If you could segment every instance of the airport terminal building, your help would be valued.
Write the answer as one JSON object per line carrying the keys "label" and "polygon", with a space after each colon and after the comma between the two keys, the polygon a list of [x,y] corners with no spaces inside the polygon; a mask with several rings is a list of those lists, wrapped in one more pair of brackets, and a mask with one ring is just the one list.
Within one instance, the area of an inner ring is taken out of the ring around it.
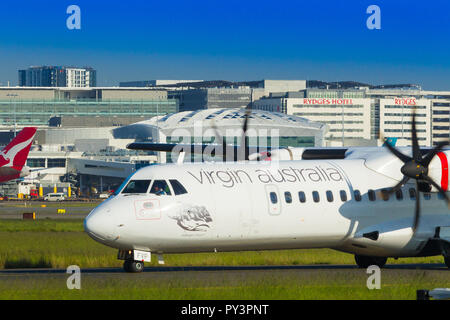
{"label": "airport terminal building", "polygon": [[[30,168],[41,169],[27,178],[29,182],[49,185],[70,183],[84,194],[92,192],[86,186],[92,186],[99,192],[116,188],[128,175],[145,165],[175,161],[171,154],[128,150],[126,144],[136,141],[203,143],[213,143],[217,141],[214,125],[229,144],[241,144],[241,130],[245,116],[245,108],[253,108],[249,121],[249,145],[270,146],[363,146],[380,144],[379,136],[397,138],[397,145],[411,145],[411,113],[416,110],[419,141],[421,145],[428,146],[449,139],[450,129],[450,92],[403,89],[369,89],[364,87],[349,89],[320,89],[306,88],[306,81],[287,81],[266,80],[253,82],[250,86],[218,88],[164,88],[160,86],[142,87],[105,87],[83,88],[51,87],[0,87],[0,144],[6,144],[23,126],[37,126],[38,130],[27,164]],[[199,159],[192,156],[190,160],[219,160],[213,158]],[[260,136],[252,140],[252,135]]]}
{"label": "airport terminal building", "polygon": [[50,118],[63,118],[67,121],[71,121],[76,125],[77,119],[80,126],[87,126],[86,121],[94,121],[93,125],[116,126],[132,123],[158,115],[163,115],[178,111],[178,103],[176,99],[169,99],[166,90],[149,90],[145,88],[112,88],[108,87],[84,88],[70,88],[0,87],[0,127],[27,126],[40,126],[59,125],[58,121],[51,123]]}
{"label": "airport terminal building", "polygon": [[327,124],[330,128],[325,138],[327,146],[335,146],[380,145],[379,136],[396,138],[399,146],[411,145],[411,120],[414,109],[416,113],[418,138],[421,145],[429,146],[450,138],[449,122],[450,118],[450,92],[411,90],[371,90],[366,88],[341,90],[309,89],[296,92],[290,92],[269,95],[258,100],[253,103],[253,109],[281,112],[306,118],[313,121]]}
{"label": "airport terminal building", "polygon": [[104,87],[86,88],[46,87],[0,87],[0,139],[2,144],[7,144],[17,132],[26,126],[34,126],[38,128],[34,144],[30,152],[27,164],[31,169],[38,169],[25,179],[30,184],[57,185],[70,182],[84,193],[92,193],[86,186],[93,185],[99,192],[116,187],[130,174],[140,167],[156,161],[156,156],[145,152],[139,152],[125,149],[126,144],[135,140],[115,140],[110,132],[113,128],[137,122],[159,115],[178,112],[178,100],[168,98],[167,91],[161,90],[150,90],[146,88],[116,88]]}
{"label": "airport terminal building", "polygon": [[[127,126],[113,129],[114,138],[128,139],[133,138],[139,141],[146,141],[176,143],[218,143],[214,126],[218,128],[220,135],[231,145],[241,145],[242,128],[245,116],[245,109],[235,108],[213,108],[211,109],[181,112],[157,117]],[[308,120],[297,116],[292,116],[277,112],[269,112],[261,110],[253,110],[249,117],[248,127],[249,145],[254,146],[270,147],[289,146],[295,147],[318,146],[324,146],[324,138],[328,129],[327,125]],[[161,152],[159,162],[173,162],[171,155]],[[218,159],[205,159],[209,161]]]}

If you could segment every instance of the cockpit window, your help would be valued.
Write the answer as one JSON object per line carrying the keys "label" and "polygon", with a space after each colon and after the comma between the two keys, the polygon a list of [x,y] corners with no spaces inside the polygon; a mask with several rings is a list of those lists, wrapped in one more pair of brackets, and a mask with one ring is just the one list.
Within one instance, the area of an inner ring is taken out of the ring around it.
{"label": "cockpit window", "polygon": [[131,180],[126,186],[121,193],[123,194],[138,193],[147,193],[148,188],[150,184],[151,180]]}
{"label": "cockpit window", "polygon": [[171,184],[175,195],[177,195],[186,194],[187,192],[186,190],[181,183],[177,180],[169,180],[170,184]]}
{"label": "cockpit window", "polygon": [[171,192],[169,187],[166,181],[164,180],[155,180],[150,191],[151,194],[162,195],[171,195]]}
{"label": "cockpit window", "polygon": [[121,185],[114,191],[114,195],[118,195],[124,188],[126,186],[133,175],[135,173],[131,174],[121,183]]}

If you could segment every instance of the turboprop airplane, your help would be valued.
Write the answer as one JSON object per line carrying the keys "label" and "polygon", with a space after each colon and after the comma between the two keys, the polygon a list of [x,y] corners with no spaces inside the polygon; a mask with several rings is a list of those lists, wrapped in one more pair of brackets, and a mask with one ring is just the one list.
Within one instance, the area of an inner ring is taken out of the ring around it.
{"label": "turboprop airplane", "polygon": [[31,146],[37,129],[36,127],[24,127],[19,133],[4,149],[0,151],[0,183],[24,177],[29,175],[31,171],[30,168],[25,165],[28,155]]}
{"label": "turboprop airplane", "polygon": [[244,149],[244,161],[212,163],[181,163],[144,167],[130,176],[112,197],[102,203],[89,214],[84,223],[85,230],[94,240],[119,250],[118,258],[124,260],[124,269],[128,272],[141,272],[152,254],[178,253],[316,248],[329,248],[354,254],[357,265],[362,268],[371,265],[384,266],[388,258],[442,255],[450,268],[450,213],[447,193],[449,181],[448,169],[450,150],[444,150],[447,142],[438,144],[434,149],[419,149],[414,115],[412,128],[412,151],[404,153],[387,143],[388,152],[383,151],[373,152],[363,151],[337,157],[333,153],[328,159],[325,152],[318,158],[313,157],[309,160],[267,161],[247,161],[249,153]]}

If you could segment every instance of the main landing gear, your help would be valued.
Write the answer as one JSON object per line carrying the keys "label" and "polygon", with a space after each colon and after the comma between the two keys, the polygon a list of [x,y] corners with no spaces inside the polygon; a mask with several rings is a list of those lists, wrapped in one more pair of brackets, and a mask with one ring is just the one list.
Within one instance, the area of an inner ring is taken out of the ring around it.
{"label": "main landing gear", "polygon": [[444,256],[444,261],[447,267],[450,268],[450,256]]}
{"label": "main landing gear", "polygon": [[355,255],[355,260],[359,268],[367,268],[372,265],[375,265],[379,267],[379,268],[383,268],[387,261],[387,257],[376,257],[359,255]]}

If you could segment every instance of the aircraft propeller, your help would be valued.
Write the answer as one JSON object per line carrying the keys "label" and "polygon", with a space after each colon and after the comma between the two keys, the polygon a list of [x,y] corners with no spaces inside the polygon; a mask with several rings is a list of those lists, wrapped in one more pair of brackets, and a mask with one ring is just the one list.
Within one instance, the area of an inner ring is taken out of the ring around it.
{"label": "aircraft propeller", "polygon": [[[251,109],[246,109],[242,129],[241,143],[236,155],[235,156],[235,160],[249,160],[249,153],[250,155],[249,149],[248,138],[246,134],[247,133],[249,118],[251,113]],[[220,133],[217,127],[213,121],[212,128],[214,129],[217,140],[222,144],[223,150],[223,161],[226,161],[227,148],[226,139]]]}
{"label": "aircraft propeller", "polygon": [[382,190],[383,197],[387,197],[391,194],[397,192],[406,183],[411,179],[414,179],[416,184],[415,191],[415,209],[414,222],[412,228],[414,233],[416,232],[420,218],[420,193],[427,189],[426,192],[431,190],[430,184],[434,186],[444,198],[449,208],[450,208],[450,200],[443,189],[428,175],[428,167],[432,160],[445,146],[450,144],[449,141],[440,142],[430,151],[424,156],[423,156],[419,146],[416,127],[416,115],[414,111],[412,119],[412,157],[403,154],[393,146],[385,139],[385,146],[389,149],[391,153],[401,160],[404,164],[401,169],[404,178],[395,186],[387,190]]}

